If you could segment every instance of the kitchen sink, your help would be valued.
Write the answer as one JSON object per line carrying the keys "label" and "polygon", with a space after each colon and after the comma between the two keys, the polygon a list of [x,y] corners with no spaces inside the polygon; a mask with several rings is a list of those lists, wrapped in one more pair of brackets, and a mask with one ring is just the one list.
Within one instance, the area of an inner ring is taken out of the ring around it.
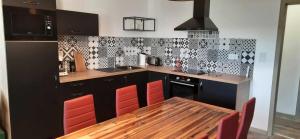
{"label": "kitchen sink", "polygon": [[111,73],[116,72],[118,72],[130,70],[142,69],[140,67],[130,66],[119,66],[121,67],[111,68],[107,68],[97,69],[97,71],[107,72]]}

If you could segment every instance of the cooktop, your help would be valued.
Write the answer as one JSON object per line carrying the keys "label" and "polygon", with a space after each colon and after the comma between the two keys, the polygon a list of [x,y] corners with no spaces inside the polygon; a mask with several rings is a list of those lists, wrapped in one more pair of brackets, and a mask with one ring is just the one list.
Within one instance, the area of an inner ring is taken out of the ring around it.
{"label": "cooktop", "polygon": [[206,74],[209,72],[202,70],[189,69],[187,70],[172,70],[175,72],[188,73],[186,74],[200,75]]}

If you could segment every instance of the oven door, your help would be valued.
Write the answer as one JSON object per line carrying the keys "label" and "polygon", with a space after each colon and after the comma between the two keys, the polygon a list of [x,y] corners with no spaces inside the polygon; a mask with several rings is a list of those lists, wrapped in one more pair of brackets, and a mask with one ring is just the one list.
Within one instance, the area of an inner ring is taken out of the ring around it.
{"label": "oven door", "polygon": [[5,36],[6,40],[26,40],[24,41],[31,40],[48,40],[53,41],[57,40],[56,21],[56,12],[54,11],[50,11],[37,9],[33,9],[16,7],[4,6],[3,8],[4,18]]}
{"label": "oven door", "polygon": [[193,83],[184,82],[173,80],[171,80],[170,83],[170,93],[171,97],[180,97],[193,100],[198,100],[198,85]]}

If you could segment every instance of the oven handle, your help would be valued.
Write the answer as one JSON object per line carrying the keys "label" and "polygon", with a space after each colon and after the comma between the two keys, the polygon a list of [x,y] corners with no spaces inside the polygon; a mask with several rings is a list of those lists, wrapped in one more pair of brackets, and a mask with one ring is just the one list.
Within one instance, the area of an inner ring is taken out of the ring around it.
{"label": "oven handle", "polygon": [[184,83],[175,81],[169,81],[172,83],[182,85],[191,87],[195,87],[195,85],[191,84]]}

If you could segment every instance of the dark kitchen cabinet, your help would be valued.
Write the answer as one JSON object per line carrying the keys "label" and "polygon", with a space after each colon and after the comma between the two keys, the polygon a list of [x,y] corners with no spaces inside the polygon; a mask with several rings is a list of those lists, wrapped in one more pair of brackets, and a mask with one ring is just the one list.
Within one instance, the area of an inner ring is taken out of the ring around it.
{"label": "dark kitchen cabinet", "polygon": [[138,96],[139,98],[139,103],[140,107],[145,107],[147,105],[146,94],[146,86],[148,79],[147,81],[148,75],[147,77],[147,72],[136,72],[138,73],[126,74],[128,75],[123,75],[124,83],[125,81],[125,86],[133,85],[137,85]]}
{"label": "dark kitchen cabinet", "polygon": [[78,12],[69,11],[61,10],[57,10],[57,29],[58,35],[79,35],[94,36],[98,36],[99,34],[99,27],[98,14],[94,14]]}
{"label": "dark kitchen cabinet", "polygon": [[116,117],[115,106],[115,91],[116,89],[124,86],[123,82],[123,78],[120,76],[114,76],[110,77],[103,78],[97,79],[95,79],[92,86],[93,88],[96,113],[98,122],[102,122],[109,119]]}
{"label": "dark kitchen cabinet", "polygon": [[95,93],[93,91],[92,84],[93,80],[85,80],[87,81],[82,81],[67,83],[61,84],[60,89],[60,94],[62,102],[68,100],[83,96],[86,95]]}
{"label": "dark kitchen cabinet", "polygon": [[11,134],[13,139],[46,139],[58,137],[64,133],[61,124],[62,122],[61,111],[59,103],[59,92],[58,88],[59,84],[58,79],[58,61],[56,60],[58,56],[57,46],[57,42],[6,42],[7,68],[9,96],[9,104],[11,128]]}
{"label": "dark kitchen cabinet", "polygon": [[27,8],[43,9],[48,10],[56,10],[56,0],[3,0],[3,5],[8,6],[22,7]]}
{"label": "dark kitchen cabinet", "polygon": [[237,85],[233,84],[226,83],[208,80],[200,80],[199,87],[199,91],[198,93],[199,97],[199,101],[202,102],[214,105],[219,106],[226,108],[233,109],[233,111],[236,107],[237,91]]}
{"label": "dark kitchen cabinet", "polygon": [[170,97],[170,90],[169,79],[169,75],[167,74],[155,72],[150,72],[152,71],[148,72],[148,82],[157,81],[157,80],[161,80],[163,81],[164,91],[164,95],[165,99],[169,99]]}

